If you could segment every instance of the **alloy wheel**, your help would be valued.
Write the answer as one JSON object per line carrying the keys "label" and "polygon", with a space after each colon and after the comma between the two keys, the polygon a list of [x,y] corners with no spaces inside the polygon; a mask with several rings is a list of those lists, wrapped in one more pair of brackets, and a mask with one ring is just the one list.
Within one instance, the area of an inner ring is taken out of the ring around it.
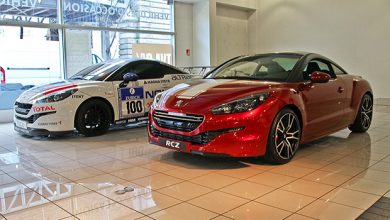
{"label": "alloy wheel", "polygon": [[277,124],[275,134],[275,143],[276,151],[279,156],[284,159],[288,159],[292,158],[298,148],[299,144],[300,136],[300,129],[299,122],[295,115],[290,113],[286,113],[280,118]]}
{"label": "alloy wheel", "polygon": [[95,105],[86,111],[86,112],[84,116],[85,127],[88,129],[96,129],[100,127],[102,121],[104,121],[104,111],[97,105]]}
{"label": "alloy wheel", "polygon": [[370,96],[366,95],[363,100],[361,108],[361,114],[362,120],[361,120],[363,128],[368,129],[371,123],[372,118],[373,106],[372,98]]}

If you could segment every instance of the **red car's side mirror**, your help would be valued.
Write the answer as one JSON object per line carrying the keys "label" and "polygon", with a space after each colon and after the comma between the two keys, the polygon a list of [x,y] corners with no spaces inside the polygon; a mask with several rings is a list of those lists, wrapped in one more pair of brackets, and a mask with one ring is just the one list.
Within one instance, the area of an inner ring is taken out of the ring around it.
{"label": "red car's side mirror", "polygon": [[329,74],[323,72],[317,71],[316,71],[311,74],[310,79],[312,83],[325,83],[329,82],[330,78],[331,78]]}

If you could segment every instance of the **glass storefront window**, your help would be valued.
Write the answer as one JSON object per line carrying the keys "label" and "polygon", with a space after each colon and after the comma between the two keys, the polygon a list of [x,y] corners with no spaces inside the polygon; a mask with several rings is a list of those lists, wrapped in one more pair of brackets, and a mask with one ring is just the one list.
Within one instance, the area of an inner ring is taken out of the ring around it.
{"label": "glass storefront window", "polygon": [[118,28],[125,29],[149,30],[160,31],[164,31],[168,32],[172,31],[172,9],[171,5],[167,5],[167,0],[118,0],[114,1],[102,0],[63,0],[63,10],[64,24],[102,27]]}
{"label": "glass storefront window", "polygon": [[[121,32],[105,31],[79,30],[72,30],[66,30],[65,35],[67,52],[66,56],[67,64],[67,77],[70,77],[79,71],[90,65],[98,63],[106,60],[110,60],[120,58],[143,58],[160,60],[161,61],[172,64],[173,63],[172,50],[172,36],[168,35],[145,34]],[[132,50],[136,47],[136,51]]]}
{"label": "glass storefront window", "polygon": [[60,47],[58,39],[58,30],[40,28],[18,27],[0,27],[0,66],[4,69],[6,81],[8,83],[20,83],[24,85],[36,85],[61,80],[63,77],[61,73],[60,62]]}
{"label": "glass storefront window", "polygon": [[0,20],[9,20],[19,22],[24,22],[41,23],[48,24],[57,23],[58,19],[57,0],[0,0]]}
{"label": "glass storefront window", "polygon": [[[168,5],[166,0],[0,0],[0,65],[5,71],[7,82],[17,82],[35,84],[51,82],[69,77],[89,65],[108,60],[119,58],[143,58],[154,59],[173,64],[172,50],[173,46],[173,5]],[[29,27],[24,27],[27,22]],[[136,53],[132,50],[136,47]]]}

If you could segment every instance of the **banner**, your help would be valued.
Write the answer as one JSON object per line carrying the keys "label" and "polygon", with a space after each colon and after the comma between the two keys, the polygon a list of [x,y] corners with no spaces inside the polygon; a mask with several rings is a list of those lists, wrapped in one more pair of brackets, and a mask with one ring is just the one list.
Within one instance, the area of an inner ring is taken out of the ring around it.
{"label": "banner", "polygon": [[173,52],[172,45],[166,44],[133,44],[132,47],[132,53],[134,58],[149,59],[151,59],[161,61],[172,65],[173,63],[173,59],[172,54]]}

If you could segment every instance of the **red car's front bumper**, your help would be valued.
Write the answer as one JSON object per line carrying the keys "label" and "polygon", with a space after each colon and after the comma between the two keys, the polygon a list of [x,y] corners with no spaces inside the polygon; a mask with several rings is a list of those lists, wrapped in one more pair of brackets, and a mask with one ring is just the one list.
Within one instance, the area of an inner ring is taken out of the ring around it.
{"label": "red car's front bumper", "polygon": [[[239,157],[248,157],[261,156],[265,154],[269,131],[274,117],[278,109],[273,110],[269,108],[271,106],[261,106],[250,112],[234,114],[220,115],[206,114],[202,123],[193,131],[187,132],[160,127],[153,116],[155,110],[152,108],[149,113],[149,122],[148,130],[150,143],[176,150],[189,153],[204,155],[213,155]],[[167,147],[166,140],[179,142],[181,146],[176,148],[171,146]]]}

